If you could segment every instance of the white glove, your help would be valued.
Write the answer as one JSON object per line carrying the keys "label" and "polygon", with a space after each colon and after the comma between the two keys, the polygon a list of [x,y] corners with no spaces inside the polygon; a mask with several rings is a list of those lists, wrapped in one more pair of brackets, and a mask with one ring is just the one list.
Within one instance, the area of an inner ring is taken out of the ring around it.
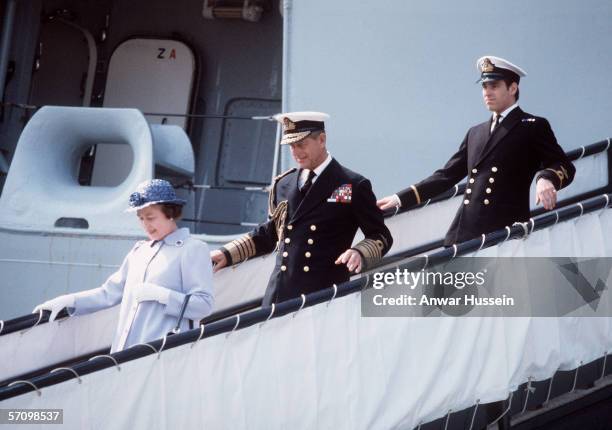
{"label": "white glove", "polygon": [[152,283],[142,283],[144,284],[137,285],[134,290],[134,296],[135,300],[139,303],[145,301],[156,301],[163,304],[167,304],[169,300],[170,290]]}
{"label": "white glove", "polygon": [[48,310],[52,312],[49,318],[49,322],[54,321],[61,310],[65,308],[73,308],[75,304],[75,298],[73,294],[66,294],[47,301],[35,307],[32,312],[35,313],[39,312],[42,310]]}

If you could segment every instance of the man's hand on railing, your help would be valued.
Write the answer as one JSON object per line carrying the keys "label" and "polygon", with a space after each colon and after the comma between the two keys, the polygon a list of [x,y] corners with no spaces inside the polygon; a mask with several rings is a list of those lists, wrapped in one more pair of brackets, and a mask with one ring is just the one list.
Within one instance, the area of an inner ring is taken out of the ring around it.
{"label": "man's hand on railing", "polygon": [[382,210],[399,207],[401,204],[399,200],[399,198],[395,193],[394,195],[388,196],[381,199],[377,201],[377,206]]}
{"label": "man's hand on railing", "polygon": [[363,265],[361,255],[357,250],[352,249],[348,249],[343,253],[339,256],[335,262],[335,265],[346,264],[347,268],[350,272],[360,273]]}
{"label": "man's hand on railing", "polygon": [[545,178],[541,178],[537,180],[536,189],[536,204],[539,204],[541,202],[546,210],[552,210],[556,205],[557,197],[557,193],[555,188],[551,181]]}
{"label": "man's hand on railing", "polygon": [[223,252],[219,250],[214,250],[210,252],[210,256],[213,264],[213,273],[215,273],[227,265],[227,259]]}

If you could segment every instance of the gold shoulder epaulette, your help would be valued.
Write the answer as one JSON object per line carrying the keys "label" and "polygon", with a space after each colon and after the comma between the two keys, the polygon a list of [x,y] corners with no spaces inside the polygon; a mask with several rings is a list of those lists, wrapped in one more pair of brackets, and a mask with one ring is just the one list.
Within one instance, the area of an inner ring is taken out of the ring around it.
{"label": "gold shoulder epaulette", "polygon": [[297,170],[298,169],[294,167],[274,177],[273,180],[274,184],[276,182],[285,176]]}
{"label": "gold shoulder epaulette", "polygon": [[274,177],[270,188],[269,197],[269,217],[272,217],[275,211],[276,207],[274,204],[275,189],[277,184],[279,180],[298,169],[294,167]]}

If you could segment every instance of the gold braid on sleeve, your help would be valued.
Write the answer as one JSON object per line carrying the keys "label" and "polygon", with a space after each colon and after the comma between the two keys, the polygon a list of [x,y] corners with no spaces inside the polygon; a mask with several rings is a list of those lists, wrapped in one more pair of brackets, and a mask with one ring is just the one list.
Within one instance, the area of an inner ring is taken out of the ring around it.
{"label": "gold braid on sleeve", "polygon": [[563,170],[556,170],[552,168],[548,168],[545,170],[548,170],[554,173],[559,179],[559,188],[562,188],[563,181],[567,176],[567,171],[562,167],[560,168]]}
{"label": "gold braid on sleeve", "polygon": [[364,260],[364,266],[369,267],[373,264],[381,260],[383,251],[385,244],[386,240],[378,240],[366,238],[358,243],[351,248],[356,250],[363,256]]}
{"label": "gold braid on sleeve", "polygon": [[231,260],[230,264],[237,264],[246,260],[252,257],[256,254],[256,248],[255,243],[251,236],[248,234],[226,244],[222,247],[231,255]]}
{"label": "gold braid on sleeve", "polygon": [[419,193],[415,185],[411,185],[410,187],[413,191],[415,195],[416,203],[418,206],[421,202],[421,198]]}

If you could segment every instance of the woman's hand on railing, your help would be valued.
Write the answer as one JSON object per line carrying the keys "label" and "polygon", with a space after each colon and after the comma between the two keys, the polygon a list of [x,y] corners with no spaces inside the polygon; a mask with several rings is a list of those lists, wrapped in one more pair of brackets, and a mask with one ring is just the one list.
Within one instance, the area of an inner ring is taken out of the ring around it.
{"label": "woman's hand on railing", "polygon": [[32,313],[36,313],[42,310],[47,310],[52,312],[49,318],[49,322],[54,321],[61,310],[65,308],[73,308],[75,304],[75,298],[73,294],[66,294],[47,301],[35,307]]}

